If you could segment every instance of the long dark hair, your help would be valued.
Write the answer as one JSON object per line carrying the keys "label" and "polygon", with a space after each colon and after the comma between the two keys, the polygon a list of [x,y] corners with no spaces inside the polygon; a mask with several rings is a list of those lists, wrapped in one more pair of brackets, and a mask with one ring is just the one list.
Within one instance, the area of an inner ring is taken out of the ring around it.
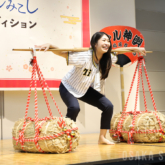
{"label": "long dark hair", "polygon": [[[99,67],[101,75],[101,79],[105,79],[107,78],[112,65],[111,57],[111,53],[112,47],[111,40],[110,42],[110,46],[107,52],[103,54],[103,55],[99,63]],[[97,32],[92,36],[91,41],[90,43],[93,50],[95,54],[96,59],[98,60],[96,53],[96,49],[95,46],[100,38],[104,35],[106,35],[109,39],[110,41],[110,36],[107,34],[103,32]]]}

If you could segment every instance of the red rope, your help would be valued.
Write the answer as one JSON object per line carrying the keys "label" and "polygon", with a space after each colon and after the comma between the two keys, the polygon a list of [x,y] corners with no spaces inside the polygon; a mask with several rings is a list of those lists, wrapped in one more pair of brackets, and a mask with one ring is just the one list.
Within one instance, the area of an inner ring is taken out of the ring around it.
{"label": "red rope", "polygon": [[44,81],[40,78],[43,78],[39,75],[42,75],[40,73],[40,69],[37,64],[37,63],[36,61],[37,72],[39,76],[38,76],[41,86],[43,93],[46,104],[49,112],[49,114],[53,119],[53,117],[50,107],[47,97],[44,87],[43,82]]}
{"label": "red rope", "polygon": [[[42,79],[49,92],[50,95],[58,111],[61,117],[63,117],[63,116],[57,105],[51,92],[46,82],[40,69],[38,65],[37,64],[37,68],[38,72]],[[50,111],[49,113],[51,113]]]}
{"label": "red rope", "polygon": [[[21,145],[21,149],[25,151],[24,147],[24,143],[27,142],[34,142],[39,152],[43,152],[38,143],[39,140],[48,140],[56,138],[64,134],[67,134],[70,145],[69,150],[70,152],[72,149],[72,140],[74,136],[72,136],[71,132],[74,131],[78,130],[78,128],[68,129],[64,126],[66,126],[65,122],[62,117],[63,117],[61,112],[58,107],[48,86],[38,65],[37,66],[37,61],[35,56],[34,55],[33,62],[33,66],[31,79],[29,92],[28,95],[25,113],[25,116],[22,130],[19,131],[19,137],[17,138],[13,137],[13,138],[16,142],[16,146],[18,143],[18,141]],[[63,132],[51,136],[39,137],[41,127],[47,120],[54,119],[51,111],[49,103],[47,97],[44,87],[44,83],[47,88],[52,99],[61,117],[60,117],[58,122],[57,122],[59,125],[63,130]],[[50,117],[46,117],[41,119],[38,118],[38,112],[37,93],[37,85],[36,74],[37,72],[38,76],[43,93],[44,97],[49,113]],[[27,117],[30,101],[31,91],[32,85],[34,81],[35,93],[35,119],[30,118],[32,117]],[[25,128],[29,122],[35,122],[35,135],[34,139],[28,139],[24,137],[24,134]],[[41,123],[39,126],[39,121],[41,121]]]}
{"label": "red rope", "polygon": [[136,75],[138,68],[138,64],[140,63],[137,63],[135,71],[133,77],[130,88],[126,102],[123,110],[120,118],[119,121],[117,128],[117,133],[120,139],[122,137],[121,133],[122,129],[122,127],[124,120],[125,119],[127,114],[126,110],[128,103],[129,99],[133,86],[136,76]]}
{"label": "red rope", "polygon": [[142,83],[143,95],[145,108],[145,112],[148,112],[147,107],[147,103],[145,93],[144,87],[143,78],[142,71],[141,73],[141,77]]}
{"label": "red rope", "polygon": [[[159,118],[157,114],[157,111],[156,106],[151,88],[151,87],[148,76],[145,64],[144,58],[141,55],[139,58],[138,56],[138,61],[136,67],[131,84],[126,102],[120,118],[117,126],[117,130],[110,130],[110,133],[114,133],[113,137],[117,137],[121,139],[122,141],[122,133],[127,133],[128,135],[128,142],[129,144],[133,144],[134,142],[133,138],[133,134],[139,134],[156,133],[160,133],[163,135],[164,135],[164,131],[163,130],[162,125]],[[143,80],[142,73],[142,64],[143,66],[147,82],[151,97],[153,105],[155,112],[152,112],[154,113],[159,124],[160,129],[156,130],[136,131],[135,130],[135,122],[138,115],[143,113],[153,113],[151,112],[147,111],[147,103],[145,93]],[[136,74],[139,67],[138,75],[137,86],[135,100],[135,104],[134,111],[126,112],[127,107],[134,83],[136,76]],[[140,77],[141,77],[142,83],[143,95],[144,99],[145,111],[143,112],[135,110],[137,109],[137,104],[139,92]],[[132,113],[133,117],[132,123],[130,131],[123,131],[122,129],[123,123],[125,119],[130,113],[131,115]],[[162,137],[160,137],[159,141],[163,140],[162,139]]]}
{"label": "red rope", "polygon": [[155,103],[152,91],[151,87],[148,76],[147,71],[145,64],[145,62],[143,59],[144,70],[146,78],[148,85],[148,86],[150,93],[153,105],[155,111],[157,112],[156,104]]}
{"label": "red rope", "polygon": [[132,126],[131,130],[128,135],[129,135],[129,143],[132,144],[133,142],[133,135],[135,131],[134,129],[135,125],[135,121],[137,116],[136,113],[137,107],[137,103],[139,94],[139,90],[140,78],[142,70],[141,67],[142,67],[142,63],[140,60],[139,65],[138,79],[136,93],[135,102],[135,106],[133,115]]}

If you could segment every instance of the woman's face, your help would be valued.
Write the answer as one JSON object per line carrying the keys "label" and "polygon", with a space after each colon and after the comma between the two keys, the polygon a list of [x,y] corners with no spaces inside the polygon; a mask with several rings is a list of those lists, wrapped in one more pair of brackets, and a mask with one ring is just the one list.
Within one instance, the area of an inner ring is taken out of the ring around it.
{"label": "woman's face", "polygon": [[104,34],[98,41],[96,45],[95,44],[96,51],[102,53],[106,53],[108,50],[110,46],[110,41],[108,37],[106,37],[108,36]]}

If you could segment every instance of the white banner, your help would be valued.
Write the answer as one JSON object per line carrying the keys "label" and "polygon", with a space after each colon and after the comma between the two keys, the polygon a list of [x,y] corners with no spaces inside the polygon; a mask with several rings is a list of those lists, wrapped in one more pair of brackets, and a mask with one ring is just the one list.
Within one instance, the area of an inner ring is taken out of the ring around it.
{"label": "white banner", "polygon": [[[82,23],[81,16],[82,12],[81,5],[81,0],[16,0],[0,0],[0,48],[0,79],[11,78],[16,79],[21,78],[30,78],[31,76],[32,67],[29,64],[30,60],[32,57],[30,52],[13,52],[12,49],[15,48],[28,48],[34,45],[38,45],[46,43],[50,43],[59,47],[60,48],[67,48],[82,47]],[[52,79],[61,79],[66,73],[70,68],[66,64],[65,59],[54,54],[50,52],[37,52],[37,57],[38,63],[45,78]]]}

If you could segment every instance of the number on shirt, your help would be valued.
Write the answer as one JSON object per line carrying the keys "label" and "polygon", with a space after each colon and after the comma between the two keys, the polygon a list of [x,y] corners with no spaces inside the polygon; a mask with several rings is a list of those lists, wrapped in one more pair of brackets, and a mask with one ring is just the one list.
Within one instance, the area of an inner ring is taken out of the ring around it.
{"label": "number on shirt", "polygon": [[90,76],[92,70],[90,69],[86,69],[86,68],[82,71],[84,72],[83,75],[88,76]]}

